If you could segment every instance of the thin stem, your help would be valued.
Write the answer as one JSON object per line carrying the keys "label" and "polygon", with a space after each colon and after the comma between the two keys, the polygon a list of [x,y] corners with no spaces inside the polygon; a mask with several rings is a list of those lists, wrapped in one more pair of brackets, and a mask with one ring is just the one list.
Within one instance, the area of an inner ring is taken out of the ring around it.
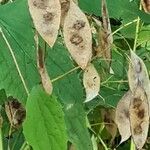
{"label": "thin stem", "polygon": [[112,34],[113,35],[117,33],[117,32],[130,25],[136,22],[138,20],[136,19],[132,21],[127,23],[127,24],[122,25],[122,26],[110,34]]}
{"label": "thin stem", "polygon": [[130,150],[136,150],[135,143],[134,145],[133,139],[131,139]]}
{"label": "thin stem", "polygon": [[5,42],[6,42],[6,46],[7,45],[12,57],[15,64],[17,70],[22,82],[24,87],[27,94],[28,95],[29,95],[29,91],[27,87],[24,79],[22,74],[18,65],[18,63],[14,54],[13,50],[10,45],[3,31],[2,32],[2,28],[0,28],[0,31]]}
{"label": "thin stem", "polygon": [[2,128],[0,128],[0,150],[3,150],[3,139],[2,132]]}
{"label": "thin stem", "polygon": [[73,72],[80,68],[79,66],[77,67],[76,67],[67,72],[62,75],[59,76],[54,79],[50,80],[52,81],[52,83],[60,79]]}
{"label": "thin stem", "polygon": [[[136,28],[135,37],[133,50],[135,53],[136,49],[137,43],[139,31],[140,25],[140,18],[138,16],[137,21]],[[141,2],[140,4],[140,9],[139,7],[140,11],[142,9]]]}

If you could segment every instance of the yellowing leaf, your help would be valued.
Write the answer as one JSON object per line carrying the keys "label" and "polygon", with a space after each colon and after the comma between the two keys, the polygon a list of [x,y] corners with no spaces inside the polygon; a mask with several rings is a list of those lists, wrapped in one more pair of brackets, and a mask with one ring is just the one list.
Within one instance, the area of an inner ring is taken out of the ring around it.
{"label": "yellowing leaf", "polygon": [[111,58],[111,48],[113,41],[113,37],[111,33],[112,33],[111,28],[108,12],[106,2],[106,0],[102,0],[102,24],[101,24],[102,26],[99,31],[99,46],[97,50],[97,56],[99,57],[103,56],[101,57],[105,58],[109,66],[110,66]]}
{"label": "yellowing leaf", "polygon": [[48,44],[52,47],[54,44],[57,38],[57,36],[60,24],[61,12],[61,8],[59,0],[28,0],[29,10],[33,20],[35,27],[39,33]]}
{"label": "yellowing leaf", "polygon": [[36,33],[35,38],[35,39],[37,50],[37,65],[39,73],[41,78],[42,84],[45,90],[48,94],[51,94],[53,89],[53,87],[49,76],[46,69],[44,62],[44,53],[42,49],[40,47],[38,43],[38,36]]}
{"label": "yellowing leaf", "polygon": [[83,76],[83,82],[86,93],[86,98],[85,102],[89,102],[90,101],[98,95],[100,88],[100,77],[97,71],[94,66],[95,65],[89,64],[85,70]]}
{"label": "yellowing leaf", "polygon": [[150,13],[150,0],[141,0],[143,8],[145,12]]}
{"label": "yellowing leaf", "polygon": [[131,91],[128,91],[121,99],[118,104],[116,110],[116,123],[118,127],[120,135],[121,135],[121,140],[120,144],[121,143],[127,140],[131,135],[130,127],[129,114],[129,110],[130,102],[133,98]]}
{"label": "yellowing leaf", "polygon": [[149,113],[148,100],[145,91],[138,85],[137,89],[135,90],[134,97],[131,101],[129,112],[130,116],[130,120],[131,128],[132,137],[137,148],[140,149],[143,147],[146,141],[148,133],[149,123]]}
{"label": "yellowing leaf", "polygon": [[82,69],[85,69],[88,63],[89,62],[90,62],[92,55],[92,36],[90,26],[88,21],[85,15],[76,4],[72,1],[70,1],[70,8],[65,19],[64,24],[64,39],[67,47],[72,57],[76,62]]}

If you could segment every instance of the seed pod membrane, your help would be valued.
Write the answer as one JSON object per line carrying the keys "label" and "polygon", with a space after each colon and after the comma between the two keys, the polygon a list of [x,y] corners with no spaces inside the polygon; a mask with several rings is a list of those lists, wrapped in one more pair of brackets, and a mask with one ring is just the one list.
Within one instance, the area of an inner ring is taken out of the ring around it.
{"label": "seed pod membrane", "polygon": [[101,7],[102,13],[102,19],[101,28],[99,30],[99,46],[97,50],[97,56],[100,57],[102,56],[105,60],[106,58],[106,62],[108,63],[108,66],[110,66],[111,60],[111,48],[113,41],[113,37],[111,33],[112,33],[111,28],[110,21],[107,8],[106,1],[107,0],[102,0],[102,9]]}
{"label": "seed pod membrane", "polygon": [[150,13],[150,0],[141,0],[142,5],[145,12]]}
{"label": "seed pod membrane", "polygon": [[121,143],[127,140],[131,135],[130,126],[129,115],[129,111],[130,101],[133,99],[132,92],[129,90],[121,99],[118,104],[116,110],[116,123],[118,127],[120,135],[121,135],[121,140],[120,144]]}
{"label": "seed pod membrane", "polygon": [[63,33],[64,31],[64,38],[66,46],[72,57],[76,62],[82,69],[85,69],[88,63],[89,62],[90,62],[92,54],[92,36],[90,26],[88,21],[85,15],[76,4],[72,1],[70,1],[70,8],[65,19],[64,24]]}
{"label": "seed pod membrane", "polygon": [[83,82],[86,93],[86,98],[85,102],[89,102],[90,101],[98,95],[100,88],[100,78],[98,73],[94,66],[95,65],[89,64],[85,70],[83,76]]}
{"label": "seed pod membrane", "polygon": [[61,8],[59,0],[28,0],[29,10],[32,17],[33,21],[34,24],[36,29],[42,37],[49,45],[50,47],[54,47],[53,46],[57,38],[57,36],[60,24],[61,12]]}
{"label": "seed pod membrane", "polygon": [[133,99],[131,100],[129,112],[130,116],[130,122],[132,137],[137,148],[140,149],[143,147],[146,141],[148,133],[149,123],[149,113],[148,100],[145,91],[138,85],[136,90],[135,90]]}
{"label": "seed pod membrane", "polygon": [[39,45],[38,40],[38,36],[39,35],[35,34],[35,39],[37,51],[37,65],[38,69],[41,79],[42,85],[45,90],[48,94],[52,94],[53,87],[49,76],[47,72],[47,70],[45,66],[44,59],[44,53],[40,46]]}

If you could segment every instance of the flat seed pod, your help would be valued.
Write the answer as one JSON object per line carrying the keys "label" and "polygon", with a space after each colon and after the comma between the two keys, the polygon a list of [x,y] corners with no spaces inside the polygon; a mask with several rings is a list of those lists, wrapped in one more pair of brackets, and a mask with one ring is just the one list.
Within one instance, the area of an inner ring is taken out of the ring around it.
{"label": "flat seed pod", "polygon": [[97,71],[94,66],[95,65],[89,64],[85,70],[83,76],[83,82],[86,93],[86,98],[85,102],[89,102],[90,101],[98,95],[100,88],[100,77]]}
{"label": "flat seed pod", "polygon": [[36,33],[35,38],[36,45],[37,51],[37,63],[38,69],[41,79],[42,85],[45,90],[48,94],[52,94],[53,87],[49,76],[46,69],[44,62],[44,53],[42,49],[40,47],[38,43],[38,36]]}
{"label": "flat seed pod", "polygon": [[57,36],[60,24],[61,12],[61,8],[59,0],[28,0],[29,10],[31,15],[36,29],[42,37],[48,44],[52,48],[57,38]]}
{"label": "flat seed pod", "polygon": [[139,85],[135,91],[134,96],[135,97],[131,100],[129,112],[130,116],[130,121],[132,137],[137,148],[140,149],[143,147],[146,141],[148,133],[149,123],[149,113],[148,100],[145,91]]}
{"label": "flat seed pod", "polygon": [[130,127],[129,114],[129,110],[130,102],[133,98],[132,93],[131,91],[128,91],[121,99],[118,104],[116,110],[116,116],[115,121],[118,127],[120,135],[121,135],[121,140],[120,144],[121,143],[127,140],[131,135]]}
{"label": "flat seed pod", "polygon": [[143,8],[145,12],[150,13],[150,0],[141,0]]}
{"label": "flat seed pod", "polygon": [[113,140],[114,140],[117,133],[117,127],[115,121],[115,110],[114,109],[110,109],[106,108],[108,109],[101,109],[101,112],[102,118],[105,124],[105,126],[108,132],[111,134],[112,138],[111,142],[113,142]]}
{"label": "flat seed pod", "polygon": [[102,0],[102,9],[101,7],[102,13],[102,21],[101,25],[102,25],[100,29],[99,30],[99,46],[97,50],[97,56],[99,57],[103,56],[102,57],[106,59],[106,61],[110,67],[111,59],[111,48],[113,41],[113,37],[111,33],[112,33],[111,28],[110,21],[107,8],[106,1],[107,0]]}
{"label": "flat seed pod", "polygon": [[72,1],[70,1],[70,8],[65,19],[64,23],[64,27],[63,31],[64,33],[64,38],[66,45],[66,46],[72,57],[76,62],[82,69],[85,69],[88,63],[89,62],[90,62],[92,55],[92,36],[90,26],[88,21],[85,15],[76,4]]}
{"label": "flat seed pod", "polygon": [[129,85],[132,92],[134,92],[138,85],[139,83],[141,86],[145,91],[147,95],[149,101],[150,103],[150,82],[148,73],[145,65],[142,59],[136,55],[132,50],[131,53],[131,63],[129,65],[128,75]]}
{"label": "flat seed pod", "polygon": [[64,21],[65,18],[70,7],[70,0],[60,0],[61,8],[61,27],[63,27]]}
{"label": "flat seed pod", "polygon": [[18,100],[13,98],[14,97],[9,97],[8,100],[10,101],[5,102],[5,110],[9,121],[12,127],[17,128],[19,128],[24,120],[26,115],[26,111],[25,109],[22,105]]}

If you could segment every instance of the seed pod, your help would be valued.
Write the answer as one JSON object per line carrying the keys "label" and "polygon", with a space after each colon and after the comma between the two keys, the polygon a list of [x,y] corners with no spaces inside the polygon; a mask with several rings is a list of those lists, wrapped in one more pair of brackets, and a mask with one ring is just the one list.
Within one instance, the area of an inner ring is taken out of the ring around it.
{"label": "seed pod", "polygon": [[110,109],[106,108],[108,109],[101,109],[102,118],[105,124],[105,126],[107,130],[111,135],[112,136],[112,140],[110,141],[113,141],[114,140],[117,133],[117,127],[115,121],[115,110],[114,109]]}
{"label": "seed pod", "polygon": [[70,8],[65,19],[64,24],[64,30],[63,28],[64,34],[64,38],[66,46],[71,55],[78,65],[83,69],[85,69],[88,63],[89,62],[90,62],[92,54],[92,36],[90,26],[88,21],[85,15],[76,4],[72,1],[70,1]]}
{"label": "seed pod", "polygon": [[108,63],[108,66],[110,66],[111,60],[111,48],[113,41],[113,37],[111,33],[112,33],[111,28],[110,21],[107,8],[106,1],[107,0],[102,0],[102,9],[101,7],[102,13],[102,21],[101,26],[99,30],[99,46],[97,50],[97,56],[100,57],[102,56],[105,60],[106,58],[106,62]]}
{"label": "seed pod", "polygon": [[146,13],[150,13],[150,0],[141,0],[142,5],[144,10]]}
{"label": "seed pod", "polygon": [[52,94],[53,87],[49,76],[46,69],[44,61],[44,53],[42,49],[40,47],[38,43],[38,36],[36,33],[35,38],[35,39],[37,50],[37,63],[38,69],[41,79],[43,87],[48,94]]}
{"label": "seed pod", "polygon": [[49,46],[53,47],[54,44],[57,38],[57,36],[60,24],[61,12],[61,8],[59,0],[28,0],[29,10],[31,15],[36,29],[42,37],[49,45]]}
{"label": "seed pod", "polygon": [[13,98],[14,97],[9,97],[8,100],[10,101],[5,102],[5,110],[10,123],[11,123],[11,126],[15,128],[19,128],[24,120],[26,115],[26,113],[25,109],[22,105],[18,100]]}
{"label": "seed pod", "polygon": [[121,99],[118,104],[116,110],[116,118],[115,118],[117,126],[118,126],[119,132],[121,136],[121,140],[120,144],[121,143],[127,140],[131,135],[130,127],[129,114],[129,110],[130,102],[133,98],[131,91],[128,91]]}
{"label": "seed pod", "polygon": [[148,100],[145,92],[143,88],[140,88],[142,87],[138,85],[136,90],[135,90],[133,99],[131,101],[129,111],[130,117],[130,121],[132,137],[137,148],[140,149],[143,147],[146,141],[148,133],[149,123],[149,113]]}
{"label": "seed pod", "polygon": [[131,61],[129,65],[128,75],[129,85],[132,92],[134,93],[134,92],[138,85],[140,85],[144,90],[147,96],[149,104],[150,106],[150,82],[148,73],[145,65],[142,59],[136,55],[132,50],[131,52]]}
{"label": "seed pod", "polygon": [[86,93],[86,98],[85,102],[89,102],[90,101],[98,95],[100,88],[100,78],[98,73],[94,66],[95,65],[89,64],[85,70],[83,76],[83,82]]}

